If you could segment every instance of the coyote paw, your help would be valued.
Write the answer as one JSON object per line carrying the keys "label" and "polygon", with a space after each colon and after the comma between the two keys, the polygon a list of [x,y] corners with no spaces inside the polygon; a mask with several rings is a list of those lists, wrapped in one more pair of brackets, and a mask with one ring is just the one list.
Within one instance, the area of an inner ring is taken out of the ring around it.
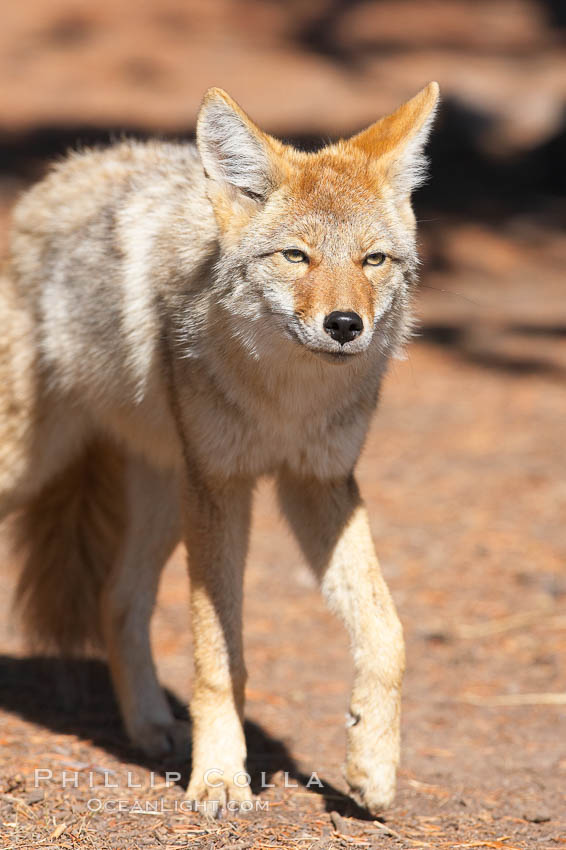
{"label": "coyote paw", "polygon": [[370,766],[353,764],[350,760],[346,766],[345,777],[350,789],[352,798],[372,815],[376,815],[389,807],[392,803],[395,795],[396,777],[396,769],[395,764],[374,764]]}
{"label": "coyote paw", "polygon": [[250,787],[246,782],[246,774],[243,769],[229,770],[215,769],[203,772],[194,767],[186,795],[186,799],[194,803],[194,810],[211,817],[220,817],[226,810],[232,815],[250,810],[252,798]]}
{"label": "coyote paw", "polygon": [[365,808],[372,814],[377,814],[390,806],[395,796],[396,780],[396,769],[399,759],[399,743],[398,730],[394,727],[381,734],[374,724],[370,725],[365,718],[357,713],[348,718],[348,741],[345,777],[350,787],[352,796],[358,804]]}
{"label": "coyote paw", "polygon": [[177,720],[171,722],[163,723],[148,723],[136,729],[134,733],[130,733],[130,738],[133,744],[143,752],[148,758],[157,760],[174,756],[182,757],[188,754],[189,748],[189,727],[186,722]]}

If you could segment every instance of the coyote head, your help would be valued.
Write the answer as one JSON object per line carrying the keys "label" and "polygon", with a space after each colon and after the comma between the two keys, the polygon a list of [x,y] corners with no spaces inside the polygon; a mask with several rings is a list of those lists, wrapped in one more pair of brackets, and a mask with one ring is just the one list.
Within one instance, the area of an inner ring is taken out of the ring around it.
{"label": "coyote head", "polygon": [[300,152],[260,130],[222,89],[208,90],[198,118],[197,142],[208,183],[208,192],[218,226],[221,251],[219,269],[224,281],[224,301],[238,316],[240,337],[256,335],[267,328],[273,345],[273,329],[307,351],[343,362],[377,344],[389,313],[406,300],[416,265],[415,222],[410,200],[412,190],[423,181],[426,162],[422,153],[438,98],[438,84],[432,83],[392,114],[349,139],[339,141],[313,153]]}

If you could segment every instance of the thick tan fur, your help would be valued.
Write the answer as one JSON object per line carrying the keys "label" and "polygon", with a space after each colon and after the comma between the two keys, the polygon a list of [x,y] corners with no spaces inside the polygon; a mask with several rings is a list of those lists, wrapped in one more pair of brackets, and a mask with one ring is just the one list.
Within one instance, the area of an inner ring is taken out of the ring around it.
{"label": "thick tan fur", "polygon": [[[132,741],[154,757],[168,753],[182,735],[156,678],[149,638],[149,625],[161,569],[180,538],[188,548],[196,674],[192,702],[193,766],[188,796],[215,806],[249,799],[250,787],[240,781],[246,757],[243,724],[246,673],[242,641],[242,587],[254,483],[259,475],[274,475],[283,509],[331,608],[343,619],[351,638],[355,675],[350,705],[346,777],[356,798],[375,813],[392,801],[399,754],[400,692],[404,662],[402,630],[375,555],[367,515],[353,476],[387,365],[407,338],[417,262],[411,191],[423,179],[423,149],[439,92],[432,83],[415,98],[362,133],[310,154],[294,150],[261,131],[226,93],[215,88],[206,94],[198,120],[197,146],[124,142],[111,148],[73,154],[23,197],[15,209],[10,265],[0,283],[0,318],[5,334],[0,343],[0,516],[19,513],[19,536],[27,551],[19,586],[25,622],[33,638],[67,653],[100,641],[105,648],[125,727]],[[335,313],[356,318],[345,338],[328,322]]]}
{"label": "thick tan fur", "polygon": [[18,583],[17,596],[27,633],[42,648],[53,650],[67,656],[92,645],[101,646],[100,599],[103,586],[117,558],[118,548],[124,532],[124,476],[123,459],[117,447],[101,440],[94,440],[81,451],[60,474],[55,476],[24,505],[16,519],[16,540],[24,555],[24,563]]}

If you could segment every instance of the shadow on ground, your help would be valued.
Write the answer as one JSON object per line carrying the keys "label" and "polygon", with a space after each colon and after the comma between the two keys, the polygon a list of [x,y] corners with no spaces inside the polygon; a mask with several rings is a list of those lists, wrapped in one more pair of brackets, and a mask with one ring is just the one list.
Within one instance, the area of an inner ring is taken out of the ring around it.
{"label": "shadow on ground", "polygon": [[495,370],[508,375],[524,376],[541,375],[564,379],[566,372],[562,364],[551,359],[533,353],[517,351],[516,347],[505,344],[514,337],[538,338],[542,337],[559,340],[566,336],[566,327],[559,324],[547,326],[520,324],[511,324],[497,329],[497,333],[490,332],[479,324],[474,325],[444,322],[425,322],[420,326],[418,335],[423,341],[449,350],[463,360],[486,369]]}
{"label": "shadow on ground", "polygon": [[[0,708],[58,734],[71,734],[91,742],[116,757],[164,775],[173,769],[181,773],[180,785],[186,789],[189,780],[191,755],[188,735],[185,753],[178,753],[166,762],[151,760],[129,744],[123,730],[106,663],[95,659],[81,659],[65,660],[46,656],[16,657],[0,654]],[[268,735],[260,725],[246,720],[245,730],[252,790],[256,794],[280,772],[288,774],[289,783],[297,783],[324,798],[326,810],[366,820],[370,816],[338,789],[320,777],[321,785],[309,782],[311,776],[301,772],[283,742]],[[176,718],[190,722],[188,708],[168,689],[166,693]]]}

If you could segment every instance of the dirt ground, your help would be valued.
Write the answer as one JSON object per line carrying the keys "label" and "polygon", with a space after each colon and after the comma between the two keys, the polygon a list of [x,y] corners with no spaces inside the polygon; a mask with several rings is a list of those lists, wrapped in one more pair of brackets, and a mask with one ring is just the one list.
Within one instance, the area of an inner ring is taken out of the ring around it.
{"label": "dirt ground", "polygon": [[[566,301],[564,296],[566,153],[564,13],[554,0],[351,2],[150,0],[31,0],[6,6],[0,39],[0,256],[6,251],[8,211],[16,196],[69,143],[107,139],[109,129],[190,135],[199,100],[207,85],[223,84],[266,128],[303,142],[357,129],[437,77],[445,98],[432,147],[432,181],[416,198],[422,237],[423,275],[417,306],[421,328],[404,361],[393,362],[358,471],[382,565],[405,627],[408,665],[404,690],[402,762],[395,805],[374,821],[349,802],[341,772],[351,665],[345,631],[325,608],[292,538],[278,517],[269,481],[258,488],[246,588],[247,726],[250,771],[261,810],[212,822],[182,808],[190,755],[169,764],[148,763],[126,744],[103,663],[93,659],[72,664],[29,656],[10,608],[16,563],[4,547],[0,563],[0,848],[116,849],[173,848],[482,848],[553,850],[566,845],[566,493],[565,457]],[[179,717],[187,717],[192,672],[187,576],[180,549],[164,573],[152,631],[159,672]],[[166,782],[166,771],[182,773],[179,781]]]}
{"label": "dirt ground", "polygon": [[[423,331],[410,347],[407,361],[394,363],[358,470],[382,564],[404,623],[408,652],[403,721],[403,756],[396,804],[378,821],[369,820],[343,796],[344,720],[351,669],[345,633],[327,611],[291,538],[278,518],[268,482],[259,486],[246,594],[246,651],[250,674],[247,709],[250,769],[260,801],[270,809],[212,823],[180,809],[189,761],[168,765],[147,763],[125,744],[103,665],[91,660],[65,670],[59,662],[28,657],[10,613],[13,561],[2,558],[0,735],[1,831],[4,847],[111,848],[162,847],[455,847],[552,848],[566,845],[566,558],[564,448],[566,349],[566,304],[563,297],[564,240],[548,234],[535,245],[469,226],[450,227],[446,221],[445,255],[458,265],[459,273],[428,268],[419,300]],[[191,691],[191,656],[184,557],[178,550],[163,576],[153,633],[161,678],[182,717]],[[182,771],[182,783],[164,788],[164,769]],[[50,781],[33,782],[36,768],[53,772]],[[78,784],[62,788],[63,770]],[[307,782],[314,770],[323,786]],[[261,790],[262,771],[272,787]],[[127,811],[115,811],[120,799]]]}

